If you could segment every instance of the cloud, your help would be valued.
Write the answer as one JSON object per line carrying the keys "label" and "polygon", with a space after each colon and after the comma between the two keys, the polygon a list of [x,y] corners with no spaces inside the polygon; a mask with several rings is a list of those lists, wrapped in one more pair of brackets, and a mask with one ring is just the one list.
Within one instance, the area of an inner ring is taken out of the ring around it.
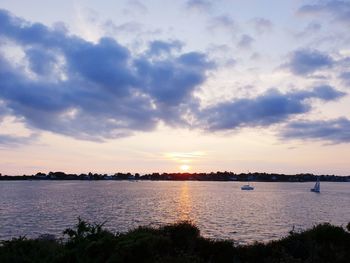
{"label": "cloud", "polygon": [[142,3],[142,1],[136,0],[129,0],[127,1],[128,7],[123,11],[127,14],[134,13],[138,13],[145,14],[149,11],[148,10],[147,6]]}
{"label": "cloud", "polygon": [[39,75],[47,75],[54,71],[55,66],[58,62],[56,57],[53,52],[47,51],[43,51],[42,49],[35,47],[31,47],[26,50],[26,53],[30,68],[31,71]]}
{"label": "cloud", "polygon": [[232,34],[235,34],[237,30],[237,25],[233,18],[228,15],[220,15],[222,16],[217,16],[212,18],[208,26],[208,30],[213,31],[223,30],[228,32]]}
{"label": "cloud", "polygon": [[136,61],[135,65],[138,73],[142,76],[142,84],[146,90],[155,100],[161,104],[171,105],[175,106],[185,101],[190,98],[194,87],[204,82],[205,78],[205,74],[198,74],[198,72],[204,72],[207,68],[211,67],[211,63],[207,62],[205,55],[194,52],[181,55],[173,61],[160,61],[156,63],[143,59]]}
{"label": "cloud", "polygon": [[202,12],[205,11],[209,11],[212,7],[212,3],[210,1],[204,0],[188,0],[186,3],[186,7],[189,9],[198,11]]}
{"label": "cloud", "polygon": [[206,153],[201,151],[196,151],[194,152],[170,152],[164,153],[164,157],[167,159],[178,162],[182,163],[184,162],[186,163],[195,161],[197,159],[202,159],[205,157]]}
{"label": "cloud", "polygon": [[258,17],[251,20],[251,21],[254,27],[255,31],[259,34],[261,34],[266,33],[271,31],[273,27],[273,23],[268,19],[260,17]]}
{"label": "cloud", "polygon": [[0,100],[0,124],[6,116],[9,115],[10,112],[9,109],[6,108],[4,102]]}
{"label": "cloud", "polygon": [[350,88],[350,72],[344,72],[340,74],[340,78],[341,78],[345,85],[347,85],[347,88]]}
{"label": "cloud", "polygon": [[348,24],[350,23],[350,2],[348,1],[329,0],[327,1],[321,0],[323,1],[318,1],[314,4],[303,5],[303,6],[299,8],[298,13],[303,14],[314,15],[325,14],[329,15],[334,19],[337,21],[342,22]]}
{"label": "cloud", "polygon": [[300,49],[295,51],[290,54],[290,61],[286,64],[282,66],[289,68],[292,73],[299,75],[307,75],[315,72],[321,69],[329,68],[333,66],[334,62],[332,58],[328,55],[317,50],[307,49]]}
{"label": "cloud", "polygon": [[135,55],[129,49],[110,38],[101,38],[96,44],[59,30],[49,28],[39,23],[30,23],[1,10],[0,15],[0,38],[10,40],[23,50],[28,70],[6,59],[6,54],[0,55],[0,98],[12,114],[20,118],[30,127],[70,136],[81,139],[98,140],[127,136],[136,131],[148,131],[154,129],[160,121],[170,124],[183,125],[187,123],[183,116],[194,103],[193,91],[206,80],[206,73],[213,65],[204,54],[195,52],[172,54],[166,51],[162,57],[154,58],[155,53],[176,47],[176,42],[154,42],[150,44],[151,55],[147,53]]}
{"label": "cloud", "polygon": [[[273,89],[253,98],[236,99],[215,104],[201,109],[201,102],[194,92],[206,81],[207,75],[217,66],[205,54],[197,52],[182,52],[182,43],[176,40],[168,41],[154,40],[143,53],[136,54],[112,38],[104,37],[93,43],[71,34],[67,31],[48,27],[39,23],[31,23],[12,15],[6,11],[0,10],[0,44],[10,41],[23,55],[20,59],[21,63],[15,63],[6,53],[6,45],[1,49],[0,56],[0,121],[5,116],[10,115],[20,121],[33,131],[48,131],[80,139],[100,141],[110,138],[129,136],[138,131],[153,131],[160,123],[178,127],[189,127],[211,131],[232,130],[242,127],[267,126],[288,121],[292,116],[309,113],[313,99],[328,101],[335,100],[346,95],[330,86],[318,86],[308,90],[291,91],[286,93]],[[300,51],[290,62],[291,67],[302,65],[301,74],[309,73],[332,62],[330,58],[316,51]],[[13,135],[1,135],[0,143],[24,143],[32,138],[20,138]],[[233,21],[224,19],[220,22],[227,26],[232,25]],[[306,59],[298,58],[304,54]]]}
{"label": "cloud", "polygon": [[149,46],[148,54],[152,56],[158,56],[164,54],[168,54],[172,52],[173,50],[178,51],[180,51],[183,45],[181,42],[176,40],[172,41],[167,41],[155,40],[150,43]]}
{"label": "cloud", "polygon": [[321,85],[323,86],[318,86],[314,87],[312,91],[303,91],[299,92],[299,97],[300,99],[317,98],[326,101],[330,101],[338,99],[346,95],[346,93],[341,91],[339,91],[332,87],[328,85]]}
{"label": "cloud", "polygon": [[350,121],[345,118],[338,118],[338,119],[322,121],[296,121],[288,123],[281,132],[282,138],[287,139],[311,139],[316,140],[327,141],[333,143],[350,143]]}
{"label": "cloud", "polygon": [[247,49],[251,48],[252,43],[256,40],[255,39],[249,35],[245,34],[243,34],[240,39],[237,45],[238,45],[239,48]]}
{"label": "cloud", "polygon": [[310,22],[301,32],[299,32],[294,35],[298,38],[302,38],[309,37],[320,31],[322,29],[322,25],[318,23],[314,22]]}
{"label": "cloud", "polygon": [[104,28],[111,33],[115,35],[115,34],[119,35],[120,34],[131,34],[140,33],[142,30],[143,25],[137,22],[132,21],[120,24],[121,25],[115,25],[113,21],[111,20],[107,20],[107,21],[103,23],[102,27]]}
{"label": "cloud", "polygon": [[38,137],[38,133],[36,132],[31,132],[27,135],[18,135],[8,134],[4,133],[3,125],[6,121],[5,122],[6,117],[10,116],[11,114],[11,110],[7,108],[6,107],[4,102],[0,100],[0,147],[6,146],[4,147],[21,145],[29,143],[33,141]]}
{"label": "cloud", "polygon": [[310,101],[309,99],[319,99],[325,101],[330,101],[341,97],[346,94],[336,90],[329,86],[318,86],[320,87],[315,87],[309,91],[293,91],[284,94],[275,89],[271,89],[260,95],[254,98],[245,99],[237,99],[232,101],[220,103],[205,109],[199,113],[202,127],[206,130],[212,131],[221,130],[230,130],[245,127],[266,126],[287,121],[290,117],[294,115],[307,113],[311,110]]}
{"label": "cloud", "polygon": [[20,145],[27,144],[34,141],[37,138],[37,134],[34,134],[26,137],[24,136],[16,136],[10,135],[0,134],[0,148],[3,147],[16,146]]}

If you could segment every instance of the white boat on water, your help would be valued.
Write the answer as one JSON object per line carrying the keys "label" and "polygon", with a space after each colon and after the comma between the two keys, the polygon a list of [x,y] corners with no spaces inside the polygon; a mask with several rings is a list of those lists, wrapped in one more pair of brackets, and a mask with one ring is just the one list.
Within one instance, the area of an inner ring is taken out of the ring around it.
{"label": "white boat on water", "polygon": [[249,185],[243,185],[241,188],[241,190],[254,190],[254,187],[253,187],[248,184]]}
{"label": "white boat on water", "polygon": [[317,180],[313,188],[310,189],[311,193],[312,192],[320,193],[320,181],[318,177]]}

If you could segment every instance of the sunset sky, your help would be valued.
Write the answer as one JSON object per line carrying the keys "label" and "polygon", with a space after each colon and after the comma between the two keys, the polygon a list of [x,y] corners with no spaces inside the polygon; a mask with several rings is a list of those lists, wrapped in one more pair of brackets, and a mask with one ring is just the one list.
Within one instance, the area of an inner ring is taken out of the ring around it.
{"label": "sunset sky", "polygon": [[205,172],[218,171],[249,172],[304,173],[350,175],[350,32],[350,1],[300,0],[281,1],[277,0],[218,0],[214,1],[198,0],[118,0],[114,1],[72,0],[20,0],[0,0],[0,174],[17,174],[56,171],[80,173],[92,171],[102,173],[127,172],[174,172],[178,171]]}

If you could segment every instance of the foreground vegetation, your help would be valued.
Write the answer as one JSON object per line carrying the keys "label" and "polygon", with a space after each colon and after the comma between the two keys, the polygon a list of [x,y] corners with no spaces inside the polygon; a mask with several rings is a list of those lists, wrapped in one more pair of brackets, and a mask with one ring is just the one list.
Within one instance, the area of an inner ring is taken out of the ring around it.
{"label": "foreground vegetation", "polygon": [[0,262],[97,262],[187,262],[350,262],[350,222],[347,227],[347,231],[341,227],[326,224],[322,224],[300,233],[291,232],[289,236],[277,241],[266,243],[259,243],[243,246],[235,246],[232,241],[206,239],[200,236],[198,228],[189,222],[183,222],[158,228],[142,227],[123,233],[114,234],[104,229],[102,225],[87,223],[79,219],[78,224],[72,229],[68,229],[64,231],[65,238],[58,240],[47,235],[34,239],[27,239],[23,237],[1,242],[0,249]]}

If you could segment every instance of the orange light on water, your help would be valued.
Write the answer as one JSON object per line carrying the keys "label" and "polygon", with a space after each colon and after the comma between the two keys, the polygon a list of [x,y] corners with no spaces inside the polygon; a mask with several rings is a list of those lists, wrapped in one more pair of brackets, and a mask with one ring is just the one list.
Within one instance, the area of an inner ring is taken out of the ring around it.
{"label": "orange light on water", "polygon": [[178,197],[179,198],[177,204],[178,202],[178,208],[177,206],[178,213],[177,213],[179,222],[180,221],[191,221],[192,217],[192,205],[189,188],[188,183],[189,182],[183,182]]}

